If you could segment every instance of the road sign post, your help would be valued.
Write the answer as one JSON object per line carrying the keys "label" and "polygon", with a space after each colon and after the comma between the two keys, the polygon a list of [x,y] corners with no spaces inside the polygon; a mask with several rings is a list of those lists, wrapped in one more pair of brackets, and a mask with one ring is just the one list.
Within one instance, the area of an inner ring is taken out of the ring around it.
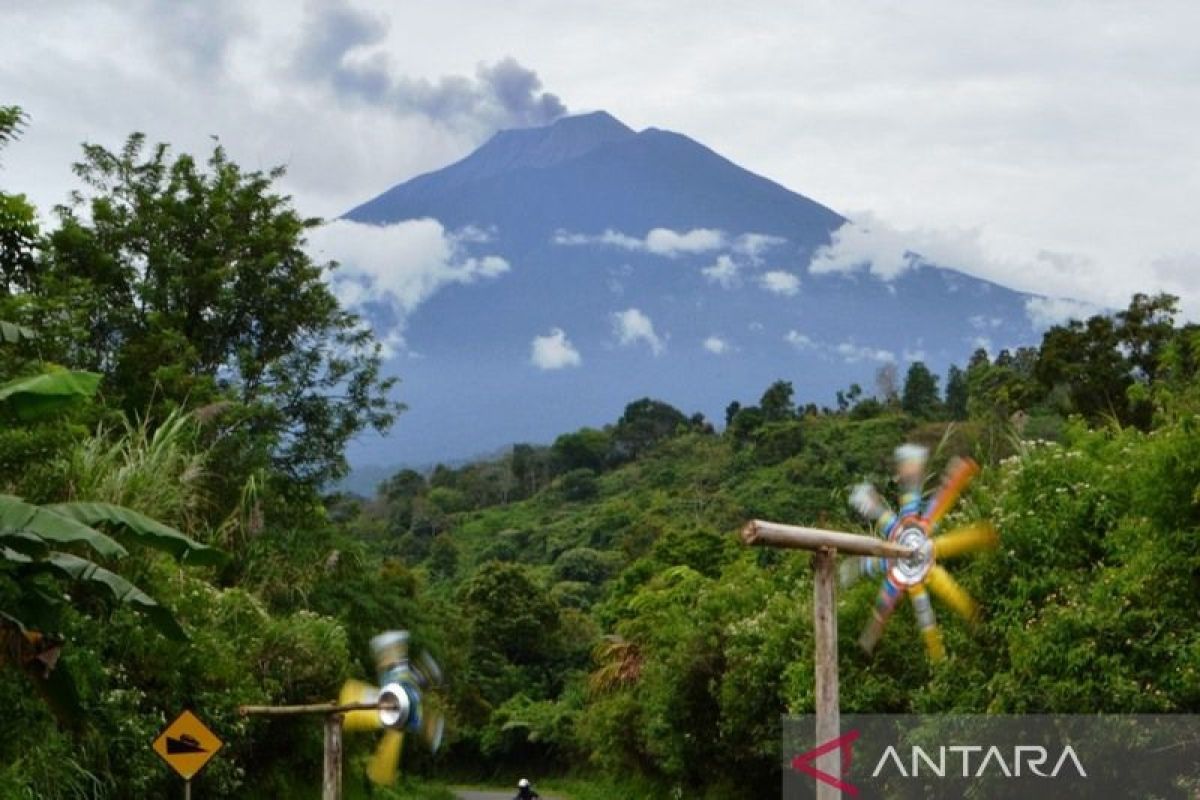
{"label": "road sign post", "polygon": [[184,800],[191,800],[191,781],[209,762],[223,746],[223,742],[190,710],[185,710],[160,733],[153,743],[152,748],[185,782]]}

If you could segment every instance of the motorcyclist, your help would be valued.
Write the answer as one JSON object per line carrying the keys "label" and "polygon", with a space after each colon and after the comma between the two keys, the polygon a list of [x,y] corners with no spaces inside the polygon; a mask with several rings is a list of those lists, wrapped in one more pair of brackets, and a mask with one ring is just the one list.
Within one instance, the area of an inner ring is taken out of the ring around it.
{"label": "motorcyclist", "polygon": [[530,781],[525,778],[521,778],[518,783],[518,791],[514,800],[529,800],[540,797],[532,787]]}

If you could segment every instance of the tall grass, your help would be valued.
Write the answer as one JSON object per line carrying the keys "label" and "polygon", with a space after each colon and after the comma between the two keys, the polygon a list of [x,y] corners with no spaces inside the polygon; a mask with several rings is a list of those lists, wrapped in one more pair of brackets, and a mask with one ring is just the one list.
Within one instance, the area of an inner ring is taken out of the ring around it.
{"label": "tall grass", "polygon": [[61,469],[70,500],[109,502],[129,507],[187,531],[194,530],[201,522],[208,503],[204,487],[207,454],[199,441],[199,423],[193,414],[177,410],[172,412],[156,427],[146,418],[136,422],[125,421],[120,429],[102,428],[73,447],[63,458]]}

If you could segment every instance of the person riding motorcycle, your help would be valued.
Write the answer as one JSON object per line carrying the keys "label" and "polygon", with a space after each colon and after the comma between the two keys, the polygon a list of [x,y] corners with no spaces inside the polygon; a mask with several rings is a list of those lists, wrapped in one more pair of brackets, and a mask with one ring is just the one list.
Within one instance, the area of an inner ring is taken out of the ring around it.
{"label": "person riding motorcycle", "polygon": [[528,800],[541,797],[533,789],[528,779],[523,778],[518,781],[518,792],[514,800]]}

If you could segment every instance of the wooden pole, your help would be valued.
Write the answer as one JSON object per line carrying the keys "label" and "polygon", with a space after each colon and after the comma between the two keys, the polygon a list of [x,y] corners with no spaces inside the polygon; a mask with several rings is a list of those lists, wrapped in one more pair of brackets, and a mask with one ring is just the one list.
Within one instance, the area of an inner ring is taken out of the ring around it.
{"label": "wooden pole", "polygon": [[324,735],[324,756],[322,800],[342,800],[342,722],[343,718],[341,714],[334,713],[325,716]]}
{"label": "wooden pole", "polygon": [[381,705],[377,702],[370,703],[358,703],[340,704],[332,703],[286,706],[251,706],[247,705],[239,706],[238,711],[241,716],[255,715],[268,716],[289,716],[318,714],[322,715],[341,714],[359,710],[377,710]]}
{"label": "wooden pole", "polygon": [[[330,703],[287,706],[239,706],[239,715],[281,716],[324,715],[324,741],[322,795],[322,800],[342,800],[342,737],[343,715],[351,711],[366,710],[378,710],[380,706],[379,702],[342,704]],[[185,800],[190,800],[190,785]]]}
{"label": "wooden pole", "polygon": [[[741,531],[741,538],[745,544],[781,548],[813,551],[814,582],[813,586],[815,711],[816,717],[815,744],[819,746],[840,737],[840,721],[837,652],[836,562],[837,552],[894,559],[903,559],[913,555],[913,550],[890,541],[869,536],[755,520],[751,520]],[[819,757],[814,766],[823,773],[834,776],[841,775],[841,749],[836,749]],[[842,792],[834,785],[818,780],[816,784],[816,800],[838,800]]]}
{"label": "wooden pole", "polygon": [[[813,553],[814,579],[813,602],[815,649],[815,678],[816,744],[821,745],[840,736],[840,721],[837,655],[836,568],[836,551],[825,546]],[[815,765],[817,769],[829,775],[841,775],[841,750],[836,749],[819,757]],[[834,786],[818,780],[816,800],[838,800],[841,792]]]}
{"label": "wooden pole", "polygon": [[828,548],[844,553],[891,558],[905,558],[914,554],[912,549],[877,537],[789,525],[752,519],[741,531],[741,538],[745,544],[791,549],[801,549],[815,551]]}

